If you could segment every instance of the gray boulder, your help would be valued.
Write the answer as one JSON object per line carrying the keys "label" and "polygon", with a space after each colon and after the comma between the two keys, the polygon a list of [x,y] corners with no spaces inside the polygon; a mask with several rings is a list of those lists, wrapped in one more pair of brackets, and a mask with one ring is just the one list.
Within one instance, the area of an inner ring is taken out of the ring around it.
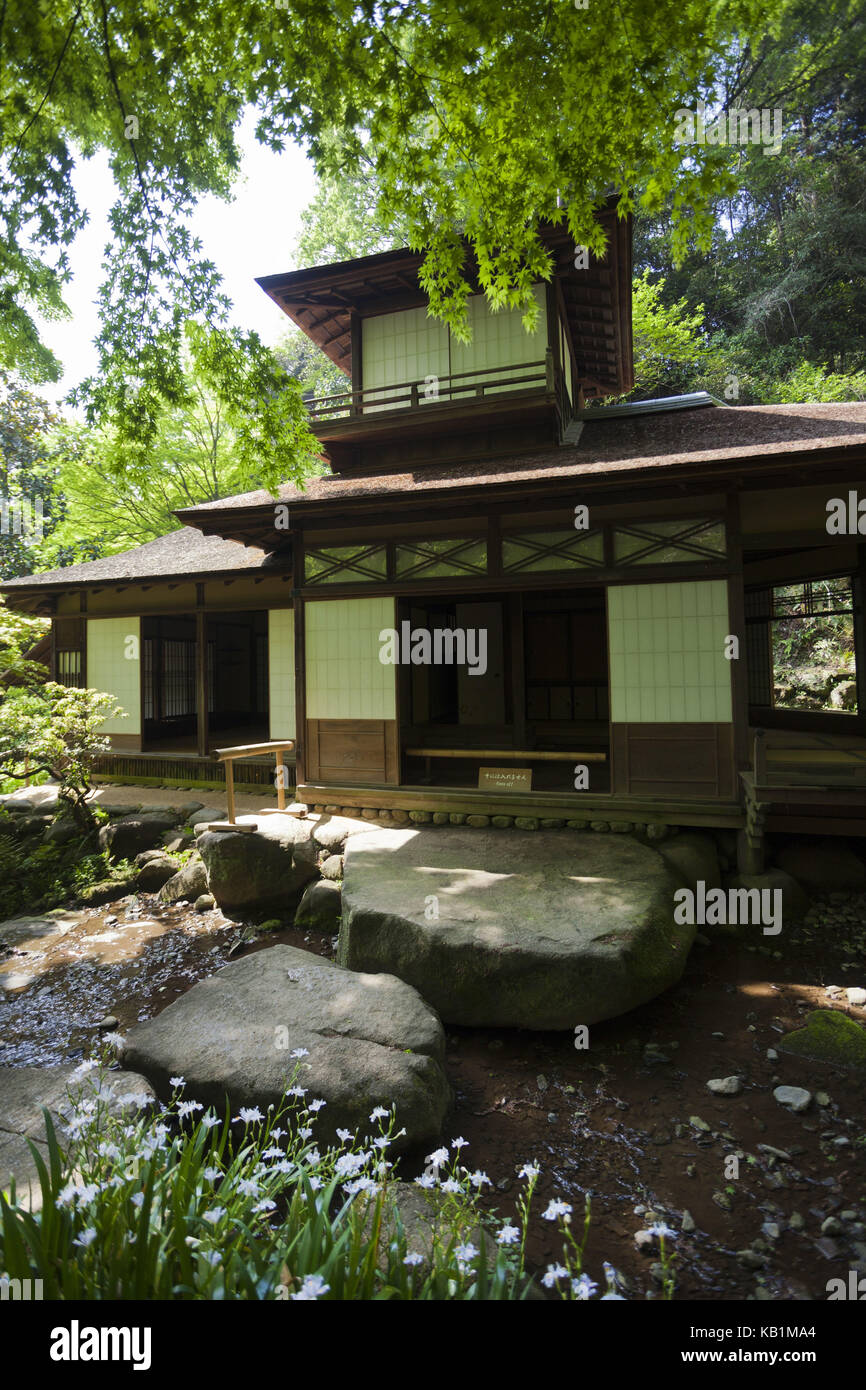
{"label": "gray boulder", "polygon": [[80,833],[71,819],[63,818],[47,826],[44,833],[44,839],[46,843],[66,844],[70,842]]}
{"label": "gray boulder", "polygon": [[111,860],[133,859],[143,851],[160,845],[164,833],[175,826],[175,817],[169,814],[137,813],[102,827],[99,833],[99,846],[101,850],[108,850]]}
{"label": "gray boulder", "polygon": [[323,878],[329,880],[337,882],[342,880],[343,876],[343,858],[339,855],[330,855],[321,862],[320,869]]}
{"label": "gray boulder", "polygon": [[349,835],[361,832],[367,832],[369,828],[362,819],[353,819],[345,817],[328,815],[313,823],[312,837],[318,846],[332,854],[341,854]]}
{"label": "gray boulder", "polygon": [[[786,923],[792,923],[803,917],[808,909],[809,900],[799,883],[786,871],[772,868],[761,874],[748,875],[742,874],[726,876],[724,882],[725,889],[768,890],[774,894],[777,890],[781,891],[781,928],[784,933]],[[762,935],[762,927],[753,925],[707,925],[701,929],[712,935]],[[776,900],[773,896],[770,900],[772,906]]]}
{"label": "gray boulder", "polygon": [[188,816],[188,824],[197,829],[201,826],[205,826],[212,822],[219,822],[225,820],[225,811],[218,808],[203,808]]}
{"label": "gray boulder", "polygon": [[162,885],[158,898],[159,902],[171,903],[183,900],[194,901],[200,896],[209,892],[207,877],[204,864],[199,860],[191,860]]}
{"label": "gray boulder", "polygon": [[792,876],[808,891],[823,893],[848,890],[859,891],[866,889],[866,864],[843,842],[827,837],[818,839],[798,838],[785,845],[776,855],[776,865]]}
{"label": "gray boulder", "polygon": [[70,1119],[77,1097],[87,1100],[95,1098],[98,1085],[100,1099],[110,1112],[136,1114],[142,1111],[133,1098],[140,1098],[153,1105],[157,1099],[145,1077],[125,1071],[107,1072],[98,1083],[95,1072],[81,1078],[75,1078],[75,1063],[49,1067],[26,1066],[0,1069],[0,1189],[7,1189],[14,1177],[19,1203],[35,1211],[41,1209],[42,1199],[37,1167],[26,1141],[34,1143],[47,1165],[49,1161],[42,1107],[47,1109],[58,1129]]}
{"label": "gray boulder", "polygon": [[259,818],[244,816],[238,818],[239,823],[255,825],[254,833],[205,831],[198,836],[197,846],[207,871],[207,886],[200,891],[209,891],[223,911],[233,915],[294,906],[307,883],[319,875],[315,861],[316,849],[310,838],[311,823],[288,816],[272,815]]}
{"label": "gray boulder", "polygon": [[166,857],[155,855],[143,864],[139,870],[137,880],[137,885],[142,891],[157,892],[178,873],[178,865],[176,861]]}
{"label": "gray boulder", "polygon": [[340,887],[336,882],[324,879],[308,884],[295,915],[294,923],[296,927],[333,934],[338,930],[342,908]]}
{"label": "gray boulder", "polygon": [[580,836],[565,846],[560,834],[544,831],[526,837],[495,829],[385,830],[349,837],[345,856],[339,962],[352,969],[389,971],[413,985],[447,1022],[470,1026],[511,1026],[535,1029],[569,1029],[613,1017],[639,1006],[679,980],[696,928],[673,920],[678,880],[656,851],[624,836]]}
{"label": "gray boulder", "polygon": [[697,832],[687,832],[659,845],[659,852],[665,861],[680,875],[687,886],[694,888],[698,881],[705,882],[707,889],[721,887],[721,876],[716,843],[712,836]]}
{"label": "gray boulder", "polygon": [[153,1019],[132,1028],[127,1036],[124,1063],[141,1069],[152,1081],[160,1097],[169,1098],[171,1076],[178,1072],[186,1078],[185,1096],[223,1109],[227,1096],[235,1115],[239,1106],[278,1104],[296,1068],[291,1051],[306,1048],[297,1079],[310,1100],[321,1098],[327,1103],[314,1121],[317,1141],[332,1142],[338,1128],[376,1134],[376,1125],[368,1119],[374,1107],[396,1105],[398,1127],[405,1126],[408,1133],[395,1149],[436,1140],[451,1097],[443,1068],[445,1036],[437,1016],[412,988],[391,976],[355,974],[297,948],[272,946],[231,964],[195,986]]}

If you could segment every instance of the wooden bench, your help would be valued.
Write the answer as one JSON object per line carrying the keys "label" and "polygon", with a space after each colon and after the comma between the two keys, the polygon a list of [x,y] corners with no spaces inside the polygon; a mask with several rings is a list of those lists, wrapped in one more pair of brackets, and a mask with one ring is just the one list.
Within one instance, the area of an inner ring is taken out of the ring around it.
{"label": "wooden bench", "polygon": [[587,752],[538,750],[504,749],[413,747],[404,749],[406,756],[425,757],[425,777],[428,782],[431,777],[431,759],[436,758],[447,758],[468,760],[485,759],[496,759],[502,761],[571,761],[583,763],[607,761],[607,753],[600,751]]}
{"label": "wooden bench", "polygon": [[285,810],[285,790],[282,778],[279,774],[282,755],[295,749],[295,740],[283,740],[214,750],[217,760],[226,763],[226,786],[228,817],[227,822],[211,824],[209,830],[221,830],[230,828],[240,831],[253,832],[254,826],[238,825],[235,820],[233,774],[233,763],[235,759],[249,758],[271,753],[275,755],[278,812]]}

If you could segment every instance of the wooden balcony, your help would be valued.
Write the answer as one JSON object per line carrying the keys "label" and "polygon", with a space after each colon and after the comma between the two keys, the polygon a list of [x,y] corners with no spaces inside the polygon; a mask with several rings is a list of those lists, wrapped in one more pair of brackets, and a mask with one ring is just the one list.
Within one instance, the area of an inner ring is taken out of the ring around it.
{"label": "wooden balcony", "polygon": [[414,443],[432,457],[442,456],[436,441],[451,432],[464,441],[468,435],[487,433],[502,427],[512,430],[524,424],[534,442],[558,442],[574,413],[561,371],[555,365],[552,349],[544,358],[534,361],[404,381],[384,386],[352,388],[306,401],[313,433],[325,444],[335,468],[361,462],[357,446],[384,445],[399,439],[402,450]]}

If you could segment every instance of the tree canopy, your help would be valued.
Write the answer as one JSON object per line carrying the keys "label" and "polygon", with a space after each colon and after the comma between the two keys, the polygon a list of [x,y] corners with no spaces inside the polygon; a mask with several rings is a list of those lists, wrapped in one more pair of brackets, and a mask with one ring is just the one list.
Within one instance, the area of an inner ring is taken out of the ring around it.
{"label": "tree canopy", "polygon": [[433,311],[464,332],[464,235],[476,254],[483,289],[493,304],[530,307],[529,285],[550,268],[536,229],[541,218],[566,224],[576,241],[599,251],[604,239],[592,212],[612,194],[625,214],[636,202],[670,219],[673,254],[682,255],[690,236],[711,237],[713,196],[732,190],[730,150],[705,144],[685,151],[677,142],[677,110],[693,107],[722,74],[733,44],[754,54],[777,29],[792,0],[621,0],[611,8],[591,0],[513,0],[492,7],[487,0],[284,0],[264,8],[247,0],[141,4],[128,0],[7,0],[0,12],[0,277],[3,287],[0,359],[34,381],[57,379],[58,365],[39,337],[35,314],[62,314],[70,243],[86,219],[70,176],[78,160],[107,150],[117,189],[100,298],[99,370],[77,393],[91,421],[114,425],[122,442],[143,452],[154,443],[161,408],[184,403],[184,351],[236,430],[240,458],[275,482],[291,458],[302,466],[314,448],[297,388],[256,337],[234,327],[218,272],[188,231],[188,215],[205,192],[228,198],[240,164],[236,133],[244,109],[256,108],[258,139],[278,150],[289,140],[305,142],[322,175],[375,170],[377,235],[399,233],[426,252],[423,275]]}

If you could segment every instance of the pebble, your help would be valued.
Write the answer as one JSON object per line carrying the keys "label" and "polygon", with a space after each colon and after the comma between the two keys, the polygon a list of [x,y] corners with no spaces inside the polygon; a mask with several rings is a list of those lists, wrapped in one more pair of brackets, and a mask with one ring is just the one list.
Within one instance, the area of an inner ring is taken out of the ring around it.
{"label": "pebble", "polygon": [[769,1048],[766,1053],[767,1060],[772,1061],[778,1060],[779,1054],[775,1049]]}
{"label": "pebble", "polygon": [[693,1232],[696,1228],[696,1224],[692,1215],[688,1209],[684,1209],[681,1222],[681,1230],[685,1233]]}
{"label": "pebble", "polygon": [[816,1102],[820,1107],[824,1108],[829,1106],[831,1102],[829,1094],[823,1091],[818,1091],[815,1096]]}
{"label": "pebble", "polygon": [[756,1251],[749,1249],[744,1249],[737,1252],[737,1260],[746,1267],[755,1270],[762,1268],[766,1262],[766,1257],[762,1254]]}
{"label": "pebble", "polygon": [[774,1099],[794,1113],[801,1113],[807,1110],[811,1104],[812,1094],[803,1088],[788,1086],[777,1086],[773,1092]]}
{"label": "pebble", "polygon": [[788,1221],[789,1228],[796,1231],[802,1231],[805,1227],[805,1220],[801,1214],[797,1212],[793,1212],[789,1218]]}
{"label": "pebble", "polygon": [[781,1228],[776,1222],[766,1222],[762,1224],[761,1230],[770,1240],[775,1241],[781,1238]]}
{"label": "pebble", "polygon": [[711,1126],[700,1117],[696,1115],[692,1115],[689,1119],[689,1122],[692,1127],[702,1132],[707,1133],[711,1132]]}
{"label": "pebble", "polygon": [[732,1211],[732,1200],[729,1193],[722,1191],[718,1191],[712,1194],[712,1201],[720,1208],[725,1211]]}
{"label": "pebble", "polygon": [[725,1034],[719,1031],[711,1033],[711,1037],[718,1040],[725,1040]]}
{"label": "pebble", "polygon": [[95,1027],[100,1030],[107,1031],[114,1030],[119,1026],[117,1017],[109,1014],[105,1016],[96,1023]]}
{"label": "pebble", "polygon": [[536,1079],[536,1084],[539,1091],[544,1092],[549,1088],[549,1082],[544,1074],[539,1074]]}
{"label": "pebble", "polygon": [[849,1003],[859,1007],[866,1005],[866,989],[855,987],[850,987],[846,989],[846,996]]}
{"label": "pebble", "polygon": [[821,1234],[827,1236],[833,1236],[842,1234],[842,1224],[836,1217],[830,1216],[823,1221],[821,1225]]}
{"label": "pebble", "polygon": [[640,1252],[645,1253],[651,1252],[654,1246],[655,1238],[649,1230],[643,1229],[636,1231],[634,1241],[636,1247]]}
{"label": "pebble", "polygon": [[735,1096],[741,1093],[743,1088],[741,1079],[737,1076],[727,1076],[729,1077],[718,1079],[711,1079],[706,1084],[709,1091],[716,1095],[729,1096]]}

